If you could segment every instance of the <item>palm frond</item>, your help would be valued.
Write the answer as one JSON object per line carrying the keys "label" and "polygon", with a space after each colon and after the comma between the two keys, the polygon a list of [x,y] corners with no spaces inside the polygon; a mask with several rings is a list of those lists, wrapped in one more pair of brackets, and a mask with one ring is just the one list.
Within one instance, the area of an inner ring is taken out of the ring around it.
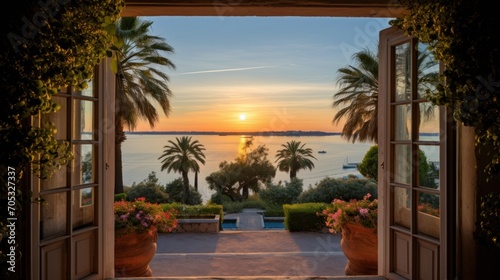
{"label": "palm frond", "polygon": [[[332,120],[332,124],[338,124],[341,120],[345,120],[341,133],[342,137],[349,141],[372,142],[377,143],[378,129],[378,58],[376,54],[366,49],[352,55],[353,65],[349,65],[338,70],[337,85],[340,87],[333,97],[332,107],[337,110]],[[434,91],[439,79],[439,75],[436,70],[436,61],[426,52],[420,52],[418,58],[418,88],[419,92],[430,92]],[[424,114],[424,120],[430,120],[434,115],[433,106],[427,106],[422,111]]]}
{"label": "palm frond", "polygon": [[121,105],[117,108],[124,113],[117,112],[117,116],[127,116],[123,123],[127,124],[132,130],[136,126],[136,122],[140,119],[146,120],[152,128],[160,117],[156,104],[159,105],[163,114],[168,117],[170,113],[171,109],[170,99],[173,95],[168,85],[169,79],[168,75],[158,68],[165,67],[172,69],[176,68],[175,64],[166,56],[174,52],[174,50],[163,38],[149,34],[153,22],[144,20],[138,17],[123,17],[117,23],[117,35],[123,39],[124,45],[121,51],[117,76],[119,77],[118,82],[122,84],[117,87],[116,102]]}

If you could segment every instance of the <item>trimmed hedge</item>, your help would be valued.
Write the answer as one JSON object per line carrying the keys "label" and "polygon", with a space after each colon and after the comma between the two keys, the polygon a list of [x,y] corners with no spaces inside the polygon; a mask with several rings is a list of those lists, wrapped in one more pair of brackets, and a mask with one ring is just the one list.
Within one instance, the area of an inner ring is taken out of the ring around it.
{"label": "trimmed hedge", "polygon": [[213,204],[203,205],[189,205],[174,203],[168,204],[160,204],[165,211],[173,208],[178,211],[177,219],[182,219],[184,215],[185,217],[189,216],[190,217],[197,216],[204,217],[202,216],[220,215],[220,227],[222,227],[222,222],[224,218],[224,214],[222,205]]}
{"label": "trimmed hedge", "polygon": [[316,214],[321,212],[326,208],[328,204],[324,203],[303,203],[301,204],[287,204],[283,205],[284,212],[285,218],[284,222],[287,230],[291,232],[304,231],[321,231],[325,225],[325,217]]}

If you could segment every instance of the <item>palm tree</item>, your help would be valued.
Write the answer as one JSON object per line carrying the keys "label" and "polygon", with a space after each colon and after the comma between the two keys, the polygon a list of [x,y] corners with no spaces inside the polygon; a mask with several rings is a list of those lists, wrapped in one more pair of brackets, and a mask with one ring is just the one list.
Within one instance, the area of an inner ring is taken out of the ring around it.
{"label": "palm tree", "polygon": [[335,115],[333,121],[336,125],[344,116],[347,120],[342,130],[342,136],[353,142],[357,140],[362,142],[369,141],[377,142],[377,135],[378,131],[377,122],[378,84],[378,60],[376,55],[368,49],[366,49],[354,54],[353,59],[358,65],[357,67],[349,65],[348,67],[339,69],[340,76],[336,83],[340,85],[340,89],[334,96],[335,100],[332,107],[337,107],[343,105],[348,105],[339,110]]}
{"label": "palm tree", "polygon": [[[378,125],[378,111],[377,107],[378,99],[378,56],[367,48],[353,55],[353,59],[357,66],[348,65],[350,66],[338,69],[339,76],[337,83],[340,87],[339,91],[334,94],[334,98],[333,107],[342,107],[335,115],[332,123],[337,124],[341,119],[346,118],[346,122],[342,129],[342,136],[348,140],[364,142],[372,142],[377,143]],[[421,51],[418,56],[417,62],[418,74],[418,82],[419,92],[434,91],[438,82],[438,72],[434,70],[438,63],[429,52]],[[424,120],[429,120],[433,115],[433,106],[427,106],[424,111]]]}
{"label": "palm tree", "polygon": [[278,162],[278,169],[281,171],[290,172],[290,179],[296,178],[297,173],[300,169],[304,169],[308,168],[310,171],[314,167],[314,163],[309,158],[316,159],[312,154],[312,148],[304,148],[305,144],[300,143],[293,140],[282,145],[283,149],[277,151],[276,156],[276,162]]}
{"label": "palm tree", "polygon": [[116,59],[115,126],[115,193],[123,193],[122,159],[121,146],[126,139],[124,128],[125,124],[131,130],[135,129],[138,119],[147,120],[152,128],[159,119],[158,107],[167,117],[171,110],[169,98],[173,95],[167,84],[169,77],[164,72],[164,68],[175,69],[175,65],[164,55],[173,53],[173,48],[165,42],[163,38],[149,34],[150,28],[153,22],[149,21],[144,21],[136,17],[123,17],[116,23],[117,35],[123,44],[116,53]]}
{"label": "palm tree", "polygon": [[203,152],[205,148],[198,140],[192,141],[190,137],[184,136],[180,138],[176,137],[176,142],[169,140],[169,145],[164,146],[165,149],[163,153],[158,159],[163,159],[162,162],[161,171],[165,170],[170,171],[178,172],[182,175],[183,185],[183,203],[187,204],[190,200],[189,183],[188,172],[190,171],[199,172],[200,168],[198,162],[205,164],[205,156]]}

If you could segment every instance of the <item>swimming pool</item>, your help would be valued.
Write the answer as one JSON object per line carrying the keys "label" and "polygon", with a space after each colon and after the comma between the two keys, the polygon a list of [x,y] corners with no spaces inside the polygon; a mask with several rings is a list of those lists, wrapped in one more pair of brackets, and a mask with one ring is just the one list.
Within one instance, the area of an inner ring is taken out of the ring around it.
{"label": "swimming pool", "polygon": [[229,219],[224,219],[222,223],[222,229],[225,230],[238,229],[239,227],[239,222],[237,218],[231,219],[233,218],[227,218]]}
{"label": "swimming pool", "polygon": [[281,229],[285,230],[286,228],[284,222],[284,217],[266,217],[262,216],[262,219],[263,229]]}

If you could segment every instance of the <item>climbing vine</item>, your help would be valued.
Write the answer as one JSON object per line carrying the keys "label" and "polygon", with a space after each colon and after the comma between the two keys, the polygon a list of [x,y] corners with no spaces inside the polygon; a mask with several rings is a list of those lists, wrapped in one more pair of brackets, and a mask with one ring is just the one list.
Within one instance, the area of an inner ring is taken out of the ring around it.
{"label": "climbing vine", "polygon": [[474,0],[456,0],[452,1],[436,0],[426,0],[414,1],[402,0],[401,3],[410,11],[406,16],[392,21],[392,25],[419,39],[422,43],[427,43],[435,58],[444,64],[443,81],[439,87],[438,92],[427,97],[436,105],[444,105],[452,109],[455,120],[465,125],[474,127],[476,132],[476,146],[486,146],[491,160],[486,166],[485,171],[490,177],[500,172],[500,103],[498,99],[500,92],[500,48],[498,44],[500,34],[497,29],[500,24],[500,18],[489,2]]}
{"label": "climbing vine", "polygon": [[[0,135],[2,146],[0,150],[0,197],[2,208],[0,224],[0,249],[1,273],[8,273],[8,256],[12,243],[8,243],[7,218],[9,214],[5,205],[15,196],[16,216],[32,202],[29,193],[20,193],[23,174],[29,171],[43,179],[49,177],[56,171],[70,162],[73,157],[68,142],[56,140],[55,135],[57,131],[55,125],[49,122],[38,126],[34,120],[46,114],[59,110],[59,105],[52,101],[52,96],[63,88],[71,87],[77,90],[87,88],[87,82],[92,78],[95,67],[103,58],[110,55],[110,49],[114,41],[114,23],[118,18],[124,5],[123,0],[80,0],[76,1],[65,0],[27,1],[14,1],[10,7],[6,24],[1,26],[2,34],[0,60],[0,91],[3,96],[0,105]],[[0,278],[7,279],[8,275],[2,274]]]}
{"label": "climbing vine", "polygon": [[500,192],[494,192],[489,194],[485,195],[480,198],[480,209],[479,216],[477,222],[477,229],[474,233],[474,238],[481,244],[488,246],[492,245],[499,249],[500,249]]}

